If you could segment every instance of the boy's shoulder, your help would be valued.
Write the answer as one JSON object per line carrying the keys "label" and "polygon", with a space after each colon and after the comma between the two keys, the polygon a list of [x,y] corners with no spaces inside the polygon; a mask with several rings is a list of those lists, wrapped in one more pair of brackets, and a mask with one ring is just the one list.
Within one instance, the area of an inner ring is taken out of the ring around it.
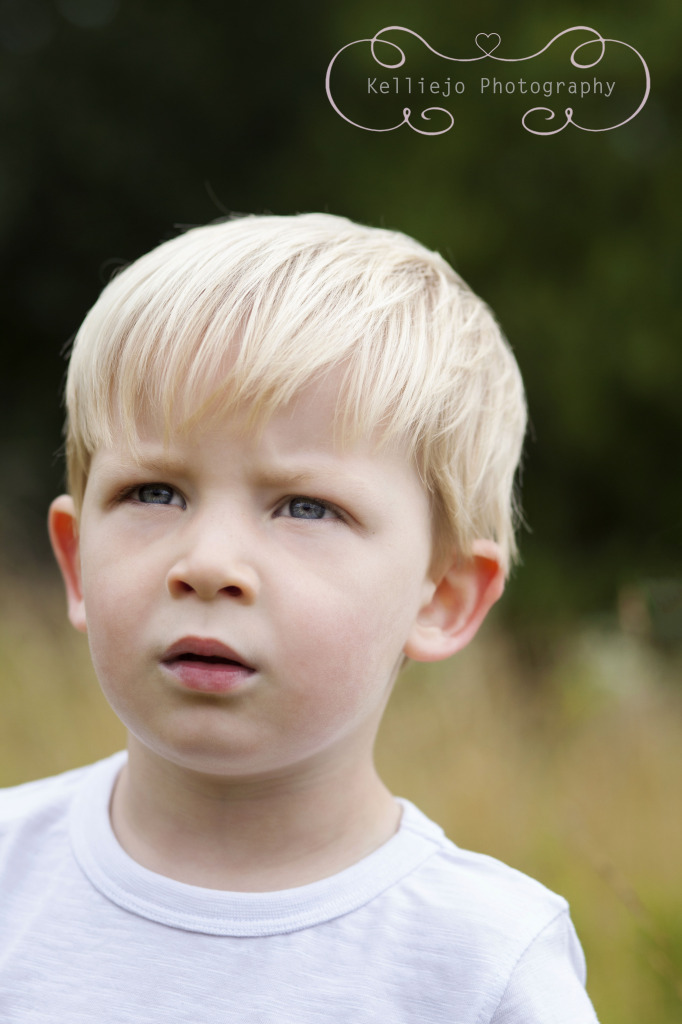
{"label": "boy's shoulder", "polygon": [[[561,1021],[597,1022],[584,988],[586,972],[583,952],[571,920],[567,901],[536,880],[488,855],[461,849],[447,838],[442,830],[412,805],[404,801],[403,829],[413,829],[434,839],[434,853],[388,894],[393,903],[389,916],[395,928],[392,944],[407,955],[405,940],[394,935],[408,936],[409,955],[419,963],[422,976],[431,980],[434,990],[440,986],[454,994],[468,990],[474,1003],[481,999],[476,1021],[492,1019],[503,998],[521,1009],[518,1016],[513,1013],[508,1020],[555,1021],[558,1007]],[[419,933],[414,933],[414,922],[419,921]]]}
{"label": "boy's shoulder", "polygon": [[78,792],[87,776],[93,773],[99,765],[119,760],[124,756],[120,753],[104,761],[65,771],[59,774],[0,789],[0,844],[7,838],[26,829],[38,828],[43,829],[63,820],[72,802],[74,795]]}
{"label": "boy's shoulder", "polygon": [[531,942],[538,933],[558,918],[568,914],[568,905],[565,899],[527,875],[488,855],[463,849],[449,840],[441,829],[409,801],[401,801],[404,807],[402,828],[430,836],[434,844],[434,853],[417,873],[412,874],[407,892],[427,911],[434,925],[440,920],[450,934],[458,919],[470,936],[472,928],[479,932],[481,939],[515,935],[517,944]]}

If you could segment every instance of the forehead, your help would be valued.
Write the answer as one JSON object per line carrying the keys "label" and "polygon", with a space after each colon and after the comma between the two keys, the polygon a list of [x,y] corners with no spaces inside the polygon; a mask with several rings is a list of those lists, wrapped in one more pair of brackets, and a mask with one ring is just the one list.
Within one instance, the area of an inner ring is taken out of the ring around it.
{"label": "forehead", "polygon": [[202,439],[227,434],[241,441],[242,446],[285,444],[302,449],[313,447],[340,455],[350,453],[385,453],[407,465],[413,465],[412,448],[405,438],[381,426],[381,418],[348,401],[346,367],[336,366],[298,387],[290,397],[264,391],[252,397],[230,391],[229,386],[215,388],[201,382],[198,387],[184,387],[175,393],[175,400],[169,406],[149,400],[136,403],[134,408],[114,401],[112,420],[112,439],[116,445],[126,441],[133,452],[150,441],[171,449],[187,442],[200,444]]}
{"label": "forehead", "polygon": [[169,440],[176,445],[186,439],[199,445],[220,444],[221,438],[243,450],[275,459],[299,455],[340,461],[389,462],[402,467],[411,475],[414,471],[414,463],[406,445],[397,438],[388,438],[380,428],[345,419],[343,399],[336,380],[331,377],[300,389],[289,402],[261,414],[246,404],[231,409],[224,415],[214,415],[193,424],[187,430],[171,433]]}

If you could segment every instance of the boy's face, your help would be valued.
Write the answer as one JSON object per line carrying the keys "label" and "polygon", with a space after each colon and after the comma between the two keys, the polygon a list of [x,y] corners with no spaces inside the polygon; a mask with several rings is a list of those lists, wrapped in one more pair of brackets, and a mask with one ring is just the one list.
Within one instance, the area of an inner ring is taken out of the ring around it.
{"label": "boy's face", "polygon": [[243,432],[239,416],[163,445],[162,433],[150,426],[142,434],[139,462],[122,439],[94,454],[76,537],[68,497],[56,500],[51,531],[68,584],[71,622],[88,633],[95,669],[108,700],[136,740],[165,759],[196,771],[243,777],[295,771],[298,765],[322,766],[347,753],[371,756],[373,737],[401,661],[437,588],[429,573],[432,545],[429,502],[415,470],[398,450],[378,450],[370,441],[336,447],[333,426],[337,389],[332,381],[305,389],[290,406],[273,417],[259,437]]}

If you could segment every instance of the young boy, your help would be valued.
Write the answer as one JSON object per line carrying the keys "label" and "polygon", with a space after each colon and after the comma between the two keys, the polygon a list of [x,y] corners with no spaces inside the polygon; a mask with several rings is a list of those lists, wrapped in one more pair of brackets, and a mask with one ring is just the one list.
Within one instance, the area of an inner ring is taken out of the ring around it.
{"label": "young boy", "polygon": [[249,217],[195,229],[153,250],[114,278],[84,321],[74,346],[67,385],[69,494],[54,500],[49,531],[66,586],[70,621],[88,636],[99,683],[130,734],[128,751],[91,766],[7,791],[0,797],[0,1020],[9,1022],[105,1022],[437,1024],[586,1024],[597,1019],[583,988],[584,961],[563,900],[537,883],[485,856],[461,851],[410,803],[393,798],[375,772],[372,753],[377,728],[401,663],[445,659],[469,643],[502,588],[514,552],[512,489],[525,426],[523,389],[516,364],[490,312],[441,258],[404,236],[325,215]]}

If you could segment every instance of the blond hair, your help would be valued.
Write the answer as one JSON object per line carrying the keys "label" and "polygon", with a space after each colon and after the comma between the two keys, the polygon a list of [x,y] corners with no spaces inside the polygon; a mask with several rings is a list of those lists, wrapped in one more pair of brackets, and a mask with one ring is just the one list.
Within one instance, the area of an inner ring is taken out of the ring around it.
{"label": "blond hair", "polygon": [[456,549],[466,558],[476,537],[497,540],[507,566],[516,555],[514,480],[525,430],[525,399],[517,364],[490,310],[439,255],[400,233],[368,227],[326,213],[289,216],[249,216],[194,228],[144,255],[113,278],[86,317],[75,339],[67,381],[67,461],[70,492],[80,508],[93,452],[112,441],[118,423],[134,446],[140,417],[151,412],[162,416],[167,431],[240,406],[249,409],[255,425],[293,398],[302,386],[334,367],[345,368],[338,413],[343,436],[379,436],[404,442],[432,499],[436,546]]}

